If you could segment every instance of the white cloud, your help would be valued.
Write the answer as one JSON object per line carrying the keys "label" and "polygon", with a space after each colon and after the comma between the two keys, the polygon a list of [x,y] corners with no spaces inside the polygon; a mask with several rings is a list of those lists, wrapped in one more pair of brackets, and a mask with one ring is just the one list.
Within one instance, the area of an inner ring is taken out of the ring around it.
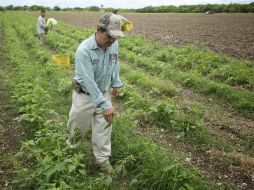
{"label": "white cloud", "polygon": [[22,5],[29,5],[27,6],[36,5],[40,5],[52,7],[57,6],[55,5],[62,7],[80,7],[97,6],[104,5],[104,7],[125,8],[140,8],[151,5],[153,6],[168,5],[176,5],[174,6],[183,5],[204,4],[228,4],[232,2],[235,3],[249,3],[253,1],[251,0],[174,0],[176,1],[170,0],[0,0],[0,5],[3,6],[11,5],[11,4],[15,6]]}

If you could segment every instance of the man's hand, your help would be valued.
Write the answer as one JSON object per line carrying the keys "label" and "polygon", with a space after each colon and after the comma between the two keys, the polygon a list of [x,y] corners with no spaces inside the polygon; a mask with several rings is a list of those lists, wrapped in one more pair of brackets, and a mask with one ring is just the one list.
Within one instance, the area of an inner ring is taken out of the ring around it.
{"label": "man's hand", "polygon": [[111,125],[113,120],[114,114],[113,110],[114,111],[113,107],[112,106],[111,108],[107,109],[104,113],[104,119]]}
{"label": "man's hand", "polygon": [[112,96],[117,96],[115,97],[119,96],[120,92],[120,88],[113,88],[112,94],[114,95]]}

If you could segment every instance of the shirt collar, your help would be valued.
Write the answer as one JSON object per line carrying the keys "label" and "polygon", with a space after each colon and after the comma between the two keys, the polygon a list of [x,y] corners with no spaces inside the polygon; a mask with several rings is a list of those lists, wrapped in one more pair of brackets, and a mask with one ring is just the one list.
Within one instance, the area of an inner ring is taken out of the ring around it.
{"label": "shirt collar", "polygon": [[96,33],[94,33],[94,35],[92,37],[92,41],[91,48],[92,50],[99,49],[100,49],[97,44],[95,36],[96,36]]}

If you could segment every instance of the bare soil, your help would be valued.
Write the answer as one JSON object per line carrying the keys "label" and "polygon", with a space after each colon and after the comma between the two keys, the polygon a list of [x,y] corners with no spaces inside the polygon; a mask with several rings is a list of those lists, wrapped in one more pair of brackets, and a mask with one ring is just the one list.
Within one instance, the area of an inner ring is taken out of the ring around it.
{"label": "bare soil", "polygon": [[[254,14],[215,14],[211,15],[201,14],[151,14],[125,13],[124,16],[133,22],[134,28],[132,33],[144,35],[146,37],[153,40],[159,40],[162,42],[167,44],[180,46],[190,44],[194,44],[202,47],[205,46],[216,52],[224,53],[233,57],[254,60]],[[69,12],[56,14],[51,13],[47,14],[48,17],[52,17],[80,26],[91,28],[95,28],[102,13],[72,13]]]}

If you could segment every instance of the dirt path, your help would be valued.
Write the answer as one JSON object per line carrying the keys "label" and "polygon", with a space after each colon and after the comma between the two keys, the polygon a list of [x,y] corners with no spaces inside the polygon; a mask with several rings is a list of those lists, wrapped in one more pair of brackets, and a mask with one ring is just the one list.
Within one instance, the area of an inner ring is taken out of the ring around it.
{"label": "dirt path", "polygon": [[189,108],[200,109],[203,117],[206,123],[206,128],[211,135],[216,139],[223,140],[234,148],[231,152],[220,149],[213,148],[208,145],[195,146],[191,141],[185,140],[178,140],[175,134],[168,133],[163,129],[159,129],[155,126],[142,127],[140,130],[141,135],[144,135],[151,139],[165,149],[168,150],[169,156],[173,153],[181,155],[187,164],[202,169],[204,176],[209,176],[212,178],[213,184],[218,184],[218,186],[222,186],[228,190],[228,186],[222,184],[226,182],[229,184],[234,185],[229,189],[234,188],[253,190],[254,184],[254,152],[253,141],[249,141],[250,137],[254,138],[254,118],[248,118],[240,114],[229,107],[220,104],[211,98],[198,94],[187,88],[181,86],[181,91],[177,96],[173,97],[182,110]]}
{"label": "dirt path", "polygon": [[[19,151],[20,147],[20,142],[23,138],[24,134],[21,129],[17,129],[18,123],[14,120],[17,116],[17,112],[13,106],[10,102],[8,90],[7,86],[3,84],[3,76],[0,75],[0,131],[0,189],[15,189],[11,183],[12,179],[15,174],[15,166],[17,162],[15,160],[14,155]],[[4,49],[3,51],[4,43],[4,31],[3,27],[0,22],[0,69],[1,71],[8,67],[7,63],[4,57]]]}
{"label": "dirt path", "polygon": [[182,95],[175,97],[180,106],[184,107],[189,106],[192,104],[200,105],[201,108],[204,112],[204,117],[209,129],[215,131],[213,132],[221,137],[229,138],[233,141],[246,140],[247,137],[254,134],[254,118],[250,118],[245,116],[244,114],[240,114],[229,107],[225,105],[217,103],[217,101],[207,97],[194,92],[191,90],[186,88],[182,88]]}
{"label": "dirt path", "polygon": [[[253,185],[254,185],[252,177],[250,173],[253,169],[254,165],[250,158],[247,162],[242,161],[240,157],[244,155],[234,153],[230,154],[225,153],[225,152],[212,149],[208,150],[207,148],[195,148],[187,141],[178,141],[175,136],[155,127],[151,127],[147,128],[144,128],[139,131],[143,137],[144,135],[148,137],[165,149],[168,150],[168,155],[175,154],[180,155],[184,160],[186,164],[196,167],[202,170],[201,176],[209,177],[212,183],[212,184],[220,186],[224,185],[222,189],[230,189],[232,188],[253,190]],[[231,159],[236,161],[234,162],[240,162],[235,165],[227,161],[226,159],[230,160]],[[230,183],[230,186],[226,185]]]}
{"label": "dirt path", "polygon": [[254,186],[254,159],[253,157],[254,149],[246,150],[251,142],[248,142],[249,136],[254,134],[254,120],[246,118],[230,109],[217,104],[217,103],[210,98],[205,97],[195,93],[187,89],[183,88],[181,94],[174,98],[181,108],[191,107],[193,105],[199,106],[203,111],[203,116],[206,123],[206,127],[212,136],[217,139],[223,139],[235,148],[232,152],[228,152],[214,148],[209,148],[208,146],[194,147],[191,142],[185,141],[179,141],[174,134],[167,133],[162,129],[152,126],[148,128],[142,128],[140,132],[144,135],[148,136],[163,147],[168,150],[169,155],[173,153],[180,154],[185,160],[186,164],[198,167],[204,171],[203,176],[210,176],[215,184],[222,185],[226,182],[240,189],[245,189],[252,190]]}
{"label": "dirt path", "polygon": [[[202,96],[186,88],[182,88],[180,93],[174,98],[183,111],[187,107],[191,108],[194,105],[201,108],[208,132],[216,139],[220,140],[222,139],[234,148],[231,152],[213,147],[209,147],[209,144],[204,146],[200,144],[196,145],[191,140],[181,139],[177,139],[177,134],[167,132],[163,129],[161,129],[154,125],[148,124],[141,125],[141,127],[137,129],[141,136],[145,136],[154,142],[160,146],[157,146],[167,151],[169,156],[176,154],[183,158],[186,164],[196,167],[202,170],[202,175],[210,178],[213,184],[217,184],[220,189],[242,189],[253,190],[254,184],[254,160],[253,155],[254,151],[253,149],[248,152],[246,149],[248,144],[248,136],[254,134],[254,121],[238,114],[229,108],[218,105],[213,99]],[[118,112],[122,110],[120,102],[116,102]]]}
{"label": "dirt path", "polygon": [[184,89],[184,96],[179,99],[178,98],[178,102],[182,102],[182,104],[188,105],[193,103],[201,105],[205,109],[203,115],[206,122],[208,131],[217,139],[224,139],[235,149],[231,152],[225,152],[222,150],[210,149],[202,151],[194,151],[197,153],[196,156],[201,155],[201,162],[197,162],[195,163],[203,168],[209,168],[209,171],[213,172],[218,180],[223,180],[223,179],[232,181],[241,189],[253,189],[254,185],[254,157],[253,159],[254,151],[253,147],[254,146],[250,147],[252,142],[249,140],[254,134],[254,118],[251,119],[247,118],[231,109],[215,102],[212,98],[208,98],[195,93],[187,89]]}
{"label": "dirt path", "polygon": [[[184,138],[182,140],[177,139],[176,134],[167,132],[163,129],[161,129],[156,126],[148,124],[143,125],[138,129],[141,136],[145,136],[152,140],[162,148],[168,151],[168,155],[174,154],[178,154],[182,157],[186,164],[199,168],[203,171],[202,175],[210,178],[213,184],[215,184],[222,189],[245,189],[252,190],[254,186],[254,160],[253,156],[254,150],[247,151],[248,141],[249,135],[254,135],[254,121],[243,116],[226,107],[219,105],[213,99],[205,97],[195,93],[188,89],[182,88],[180,93],[174,98],[183,111],[187,107],[191,108],[194,105],[201,108],[206,124],[205,126],[211,135],[216,139],[223,140],[233,147],[233,151],[225,151],[221,148],[219,149],[205,145],[198,144],[198,146],[190,140],[190,142]],[[118,110],[121,110],[119,103]]]}

